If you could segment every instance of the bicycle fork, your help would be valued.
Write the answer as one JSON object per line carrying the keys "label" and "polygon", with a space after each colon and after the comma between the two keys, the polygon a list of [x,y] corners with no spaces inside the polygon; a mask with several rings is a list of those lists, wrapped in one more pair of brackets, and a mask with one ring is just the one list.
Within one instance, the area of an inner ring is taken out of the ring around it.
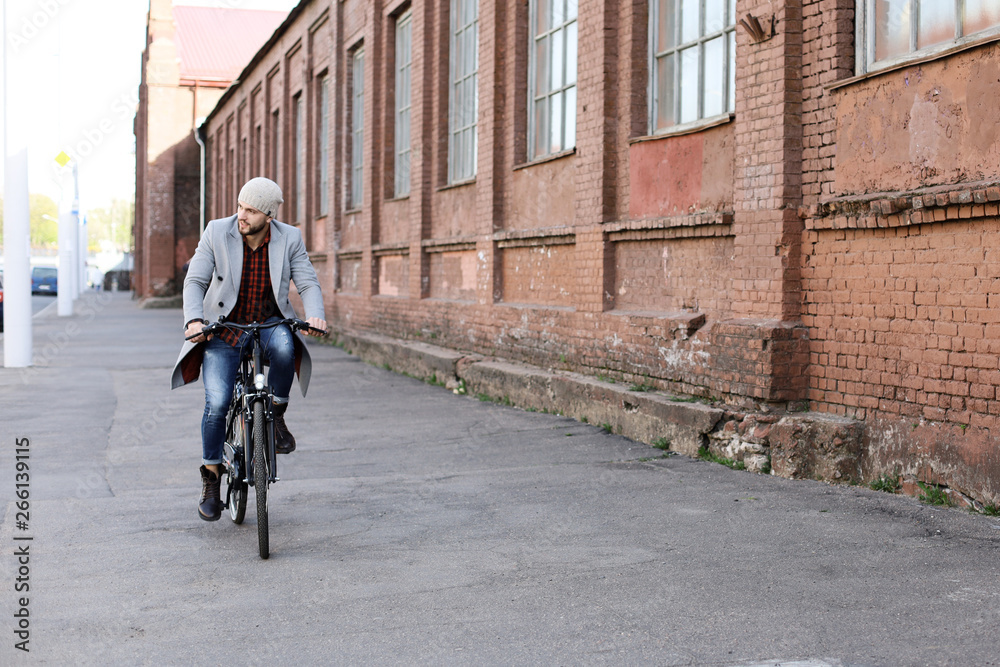
{"label": "bicycle fork", "polygon": [[[259,350],[255,350],[253,360],[252,391],[245,396],[245,412],[252,421],[254,413],[254,404],[259,401],[263,403],[264,426],[266,457],[265,465],[268,471],[268,483],[280,481],[276,474],[276,462],[275,437],[273,411],[273,396],[267,386],[265,378],[262,372],[263,366]],[[243,480],[252,484],[253,469],[257,463],[251,459],[255,456],[250,452],[247,457],[251,462],[245,472],[247,479]],[[247,428],[249,433],[253,432],[251,423]]]}
{"label": "bicycle fork", "polygon": [[[275,430],[274,432],[272,398],[268,391],[263,392],[255,392],[246,396],[247,414],[249,421],[246,428],[248,433],[253,433],[253,425],[254,415],[253,404],[259,401],[263,403],[263,408],[265,443],[265,454],[268,473],[268,482],[280,481],[276,474]],[[244,482],[252,484],[253,472],[257,463],[252,447],[248,447],[249,450],[246,454],[249,464],[243,472],[245,476]]]}

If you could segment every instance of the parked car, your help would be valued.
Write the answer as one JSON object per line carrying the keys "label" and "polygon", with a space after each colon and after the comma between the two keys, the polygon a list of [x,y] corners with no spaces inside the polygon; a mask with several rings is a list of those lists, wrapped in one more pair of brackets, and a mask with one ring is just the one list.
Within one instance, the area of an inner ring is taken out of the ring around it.
{"label": "parked car", "polygon": [[31,288],[32,294],[57,294],[57,269],[54,267],[36,266],[32,268],[32,284]]}

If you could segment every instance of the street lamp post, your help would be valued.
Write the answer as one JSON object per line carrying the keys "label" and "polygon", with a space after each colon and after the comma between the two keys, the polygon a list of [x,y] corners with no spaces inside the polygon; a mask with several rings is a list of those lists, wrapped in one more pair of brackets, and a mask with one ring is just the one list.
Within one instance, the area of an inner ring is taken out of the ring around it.
{"label": "street lamp post", "polygon": [[8,3],[4,0],[2,6],[3,36],[3,131],[5,167],[4,176],[4,254],[5,274],[4,297],[4,367],[30,367],[33,356],[29,259],[30,233],[28,185],[27,175],[28,169],[27,143],[22,130],[23,104],[12,102],[12,90],[23,96],[26,92],[20,68],[11,65],[11,57],[6,36]]}

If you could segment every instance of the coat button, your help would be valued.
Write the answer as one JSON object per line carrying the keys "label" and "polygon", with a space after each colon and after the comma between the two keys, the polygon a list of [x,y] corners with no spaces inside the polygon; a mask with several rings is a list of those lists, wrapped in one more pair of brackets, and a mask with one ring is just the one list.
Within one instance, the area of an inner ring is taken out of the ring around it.
{"label": "coat button", "polygon": [[219,304],[218,304],[220,308],[224,307],[224,302],[219,302]]}
{"label": "coat button", "polygon": [[222,279],[224,278],[220,275],[216,278],[220,281],[224,280]]}

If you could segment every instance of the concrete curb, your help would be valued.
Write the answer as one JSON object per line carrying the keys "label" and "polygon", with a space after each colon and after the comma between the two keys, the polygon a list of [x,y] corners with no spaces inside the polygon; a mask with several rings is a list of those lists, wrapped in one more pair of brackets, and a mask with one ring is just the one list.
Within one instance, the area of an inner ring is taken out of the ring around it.
{"label": "concrete curb", "polygon": [[859,482],[861,470],[863,424],[851,419],[816,413],[755,412],[702,403],[686,397],[675,397],[656,391],[637,391],[621,385],[566,371],[546,370],[518,363],[458,352],[421,342],[400,340],[375,334],[338,332],[333,334],[335,344],[371,364],[489,400],[526,409],[564,415],[653,446],[696,458],[710,453],[752,471],[770,473],[789,478],[804,478],[838,482]]}

